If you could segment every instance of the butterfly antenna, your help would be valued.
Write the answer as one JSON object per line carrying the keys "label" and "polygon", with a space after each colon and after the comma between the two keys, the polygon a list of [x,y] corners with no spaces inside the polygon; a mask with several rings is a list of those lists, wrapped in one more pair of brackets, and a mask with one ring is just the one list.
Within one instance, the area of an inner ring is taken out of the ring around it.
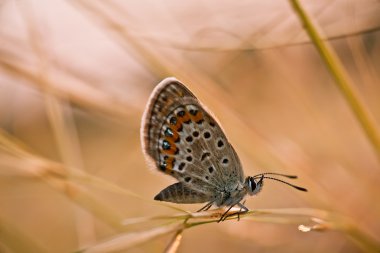
{"label": "butterfly antenna", "polygon": [[277,181],[288,185],[298,190],[302,191],[307,192],[307,189],[303,188],[304,187],[297,186],[282,180],[276,178],[270,177],[264,177],[265,179],[269,179]]}
{"label": "butterfly antenna", "polygon": [[296,179],[299,178],[295,175],[288,175],[279,173],[265,172],[267,173],[262,173],[254,176],[254,178],[261,177],[263,175],[275,175],[285,177],[292,179]]}

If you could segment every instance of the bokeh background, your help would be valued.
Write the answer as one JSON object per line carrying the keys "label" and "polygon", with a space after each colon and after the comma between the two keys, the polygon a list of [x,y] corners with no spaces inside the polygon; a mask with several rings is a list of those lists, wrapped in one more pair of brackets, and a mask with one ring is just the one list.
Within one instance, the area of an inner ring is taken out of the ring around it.
{"label": "bokeh background", "polygon": [[[312,208],[334,213],[347,218],[362,233],[376,241],[380,241],[380,158],[303,28],[289,1],[230,0],[188,1],[162,0],[95,1],[29,0],[18,1],[2,0],[0,5],[0,119],[1,135],[0,158],[0,252],[71,252],[125,232],[132,233],[145,230],[142,225],[126,229],[120,224],[124,219],[176,214],[172,209],[150,201],[161,189],[175,181],[170,177],[148,169],[141,150],[139,132],[141,117],[150,93],[158,82],[170,75],[182,80],[218,118],[240,157],[247,175],[268,171],[299,175],[296,184],[309,188],[307,194],[275,182],[267,182],[261,194],[245,202],[250,209]],[[378,130],[380,118],[380,2],[371,0],[302,1],[302,5],[337,54],[353,83],[357,96],[362,100]],[[321,232],[301,233],[295,224],[260,223],[245,219],[195,227],[184,232],[179,252],[366,252],[345,233],[331,229]],[[168,234],[130,248],[129,252],[163,252],[172,235]],[[101,179],[97,183],[77,178],[71,170]],[[196,211],[201,205],[177,205],[185,210]]]}

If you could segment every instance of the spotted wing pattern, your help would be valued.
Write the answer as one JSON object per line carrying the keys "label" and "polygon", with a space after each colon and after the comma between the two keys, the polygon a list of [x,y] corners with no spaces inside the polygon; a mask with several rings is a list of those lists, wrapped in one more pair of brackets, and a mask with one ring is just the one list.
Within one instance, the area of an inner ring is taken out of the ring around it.
{"label": "spotted wing pattern", "polygon": [[217,122],[205,109],[194,95],[180,82],[174,78],[165,78],[153,91],[143,116],[142,126],[141,130],[143,151],[158,170],[175,177],[179,182],[168,187],[158,194],[155,199],[179,203],[200,203],[214,200],[219,192],[225,191],[227,187],[232,188],[243,184],[244,177],[239,158]]}

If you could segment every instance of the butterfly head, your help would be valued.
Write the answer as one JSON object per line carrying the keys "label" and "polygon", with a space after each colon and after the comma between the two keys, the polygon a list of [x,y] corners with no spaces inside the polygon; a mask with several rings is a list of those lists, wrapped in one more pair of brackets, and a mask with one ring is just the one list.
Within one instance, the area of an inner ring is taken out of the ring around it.
{"label": "butterfly head", "polygon": [[[278,176],[292,179],[296,179],[298,177],[297,176],[281,174],[277,173],[263,173],[253,176],[248,176],[245,181],[245,187],[247,191],[247,192],[250,196],[258,194],[262,189],[264,179],[268,179],[283,183],[288,185],[298,190],[302,191],[306,191],[308,190],[302,187],[298,186],[297,186],[283,180],[273,177],[272,176]],[[269,176],[267,175],[273,175]]]}
{"label": "butterfly head", "polygon": [[264,175],[261,175],[261,177],[256,177],[248,176],[245,181],[245,187],[247,190],[247,192],[250,196],[258,194],[261,190],[263,186],[263,183]]}

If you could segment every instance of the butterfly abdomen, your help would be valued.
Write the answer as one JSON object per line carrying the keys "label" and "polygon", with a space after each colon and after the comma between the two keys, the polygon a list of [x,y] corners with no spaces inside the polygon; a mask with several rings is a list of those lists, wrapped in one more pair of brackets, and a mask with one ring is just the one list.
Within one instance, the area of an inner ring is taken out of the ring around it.
{"label": "butterfly abdomen", "polygon": [[164,189],[154,197],[154,200],[156,200],[177,203],[202,203],[208,201],[209,199],[205,194],[195,191],[187,187],[183,184],[183,183],[180,182],[173,184]]}

